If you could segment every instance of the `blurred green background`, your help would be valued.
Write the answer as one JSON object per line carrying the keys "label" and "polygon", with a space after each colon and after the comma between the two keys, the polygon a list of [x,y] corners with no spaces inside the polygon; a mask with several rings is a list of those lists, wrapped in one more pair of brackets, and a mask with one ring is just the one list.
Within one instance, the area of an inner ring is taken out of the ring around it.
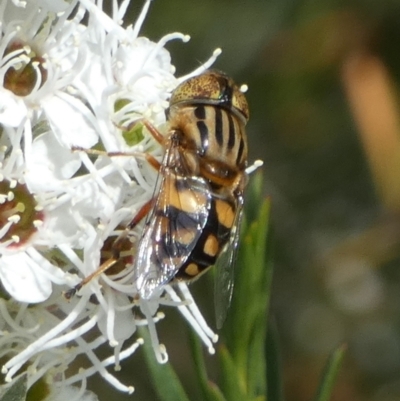
{"label": "blurred green background", "polygon": [[[186,74],[208,58],[217,46],[224,50],[214,67],[229,73],[238,83],[247,83],[251,117],[248,127],[250,161],[259,158],[264,160],[265,194],[271,196],[274,237],[274,274],[271,313],[277,323],[281,342],[286,396],[287,401],[311,400],[327,355],[342,341],[350,345],[332,399],[344,401],[400,401],[400,154],[400,114],[398,85],[400,76],[400,2],[395,0],[318,0],[154,0],[141,34],[155,41],[166,33],[178,31],[191,35],[190,43],[172,42],[168,44],[178,76]],[[171,360],[193,400],[197,399],[187,342],[187,324],[172,311],[167,311],[167,318],[158,325],[160,338],[167,346]],[[121,379],[135,385],[136,393],[130,397],[118,394],[99,380],[91,381],[101,400],[116,399],[155,400],[142,357],[135,354],[123,367]],[[211,280],[204,278],[193,285],[195,295],[209,320],[213,323]],[[134,22],[144,2],[133,0],[125,23]],[[216,358],[208,357],[210,368],[215,370]]]}

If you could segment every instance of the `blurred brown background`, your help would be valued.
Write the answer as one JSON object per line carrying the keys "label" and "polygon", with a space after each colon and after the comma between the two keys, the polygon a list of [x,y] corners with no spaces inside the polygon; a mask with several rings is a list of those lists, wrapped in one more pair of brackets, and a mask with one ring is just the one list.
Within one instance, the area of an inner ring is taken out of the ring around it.
{"label": "blurred brown background", "polygon": [[[154,0],[142,34],[156,41],[164,34],[175,31],[191,34],[192,40],[187,44],[173,42],[168,45],[179,76],[191,71],[208,58],[216,47],[224,49],[215,66],[231,75],[240,83],[247,83],[251,115],[248,131],[252,159],[264,159],[265,193],[272,196],[275,257],[275,269],[271,313],[277,321],[282,346],[286,401],[311,400],[328,353],[341,342],[348,342],[349,349],[334,395],[335,401],[400,401],[400,116],[399,93],[400,65],[400,2],[395,0],[341,0]],[[192,399],[197,400],[187,353],[185,322],[170,315],[159,326],[159,333]],[[136,354],[130,362],[123,364],[123,381],[135,384],[137,391],[132,397],[120,396],[99,381],[91,381],[101,400],[114,399],[156,400],[142,361]],[[201,304],[209,304],[211,291],[204,294],[205,280],[193,285]],[[126,23],[133,22],[142,5],[142,1],[133,0]],[[218,362],[211,357],[211,367]]]}

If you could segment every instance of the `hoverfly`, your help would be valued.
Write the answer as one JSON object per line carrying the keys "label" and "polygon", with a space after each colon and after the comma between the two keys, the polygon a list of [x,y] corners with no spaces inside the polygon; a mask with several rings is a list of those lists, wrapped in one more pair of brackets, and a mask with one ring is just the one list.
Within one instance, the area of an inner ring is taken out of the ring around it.
{"label": "hoverfly", "polygon": [[[139,296],[144,299],[148,299],[165,285],[172,282],[193,280],[197,278],[213,265],[217,268],[216,289],[216,308],[217,326],[222,326],[231,299],[233,284],[233,264],[238,243],[239,227],[243,204],[243,194],[247,181],[247,139],[245,129],[249,116],[248,104],[244,95],[232,79],[220,72],[209,70],[182,83],[173,91],[167,112],[169,127],[168,135],[163,136],[151,124],[143,122],[149,131],[164,147],[165,153],[159,168],[158,184],[153,199],[145,205],[126,229],[130,230],[147,214],[142,234],[139,240],[133,268]],[[90,278],[88,277],[74,289],[79,289]],[[117,260],[117,256],[109,261],[110,266]],[[105,271],[107,266],[98,270]]]}
{"label": "hoverfly", "polygon": [[232,293],[233,264],[238,243],[240,218],[243,204],[243,194],[247,179],[245,171],[247,164],[247,140],[245,127],[249,114],[246,98],[237,85],[227,75],[214,71],[207,71],[202,74],[189,79],[177,87],[172,94],[167,115],[170,130],[164,142],[165,154],[160,171],[160,188],[146,222],[139,244],[134,266],[137,277],[137,286],[141,297],[149,299],[155,290],[172,281],[195,279],[213,265],[217,266],[216,309],[218,326],[223,322]]}

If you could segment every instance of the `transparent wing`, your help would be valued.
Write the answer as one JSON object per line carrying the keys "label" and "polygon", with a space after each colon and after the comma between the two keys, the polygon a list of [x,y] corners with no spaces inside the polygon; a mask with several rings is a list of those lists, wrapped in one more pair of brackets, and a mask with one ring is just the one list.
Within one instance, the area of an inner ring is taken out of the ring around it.
{"label": "transparent wing", "polygon": [[155,197],[155,204],[147,220],[138,246],[138,250],[135,262],[136,282],[140,296],[145,299],[150,298],[154,292],[172,279],[190,255],[197,242],[208,219],[211,197],[209,185],[204,179],[185,175],[182,170],[183,158],[178,148],[172,148],[164,161],[164,167],[161,173],[161,181],[158,193]]}
{"label": "transparent wing", "polygon": [[214,302],[216,322],[217,329],[221,329],[226,318],[227,314],[232,298],[234,283],[234,266],[236,261],[240,232],[240,228],[243,211],[243,200],[240,196],[238,203],[237,211],[234,224],[230,236],[229,240],[221,254],[218,258],[215,265],[216,272],[215,272],[214,297]]}

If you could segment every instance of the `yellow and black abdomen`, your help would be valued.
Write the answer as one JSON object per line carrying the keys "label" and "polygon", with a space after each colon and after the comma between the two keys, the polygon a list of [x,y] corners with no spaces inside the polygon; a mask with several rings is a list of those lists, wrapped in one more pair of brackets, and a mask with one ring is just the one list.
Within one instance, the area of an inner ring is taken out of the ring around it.
{"label": "yellow and black abdomen", "polygon": [[[137,261],[141,261],[138,266],[139,271],[144,261],[146,275],[142,274],[144,280],[154,280],[166,283],[171,280],[189,280],[194,279],[214,264],[231,237],[232,229],[236,222],[237,212],[237,201],[234,196],[213,191],[205,179],[194,177],[180,176],[167,169],[162,183],[157,201],[152,213],[147,220],[148,227],[145,231],[144,237],[139,246]],[[171,271],[175,272],[169,275]]]}
{"label": "yellow and black abdomen", "polygon": [[207,221],[195,246],[187,259],[182,265],[175,276],[175,280],[191,280],[196,278],[204,272],[210,267],[213,266],[229,240],[231,235],[231,231],[235,221],[236,215],[236,205],[232,202],[213,195],[211,201],[211,205]]}

